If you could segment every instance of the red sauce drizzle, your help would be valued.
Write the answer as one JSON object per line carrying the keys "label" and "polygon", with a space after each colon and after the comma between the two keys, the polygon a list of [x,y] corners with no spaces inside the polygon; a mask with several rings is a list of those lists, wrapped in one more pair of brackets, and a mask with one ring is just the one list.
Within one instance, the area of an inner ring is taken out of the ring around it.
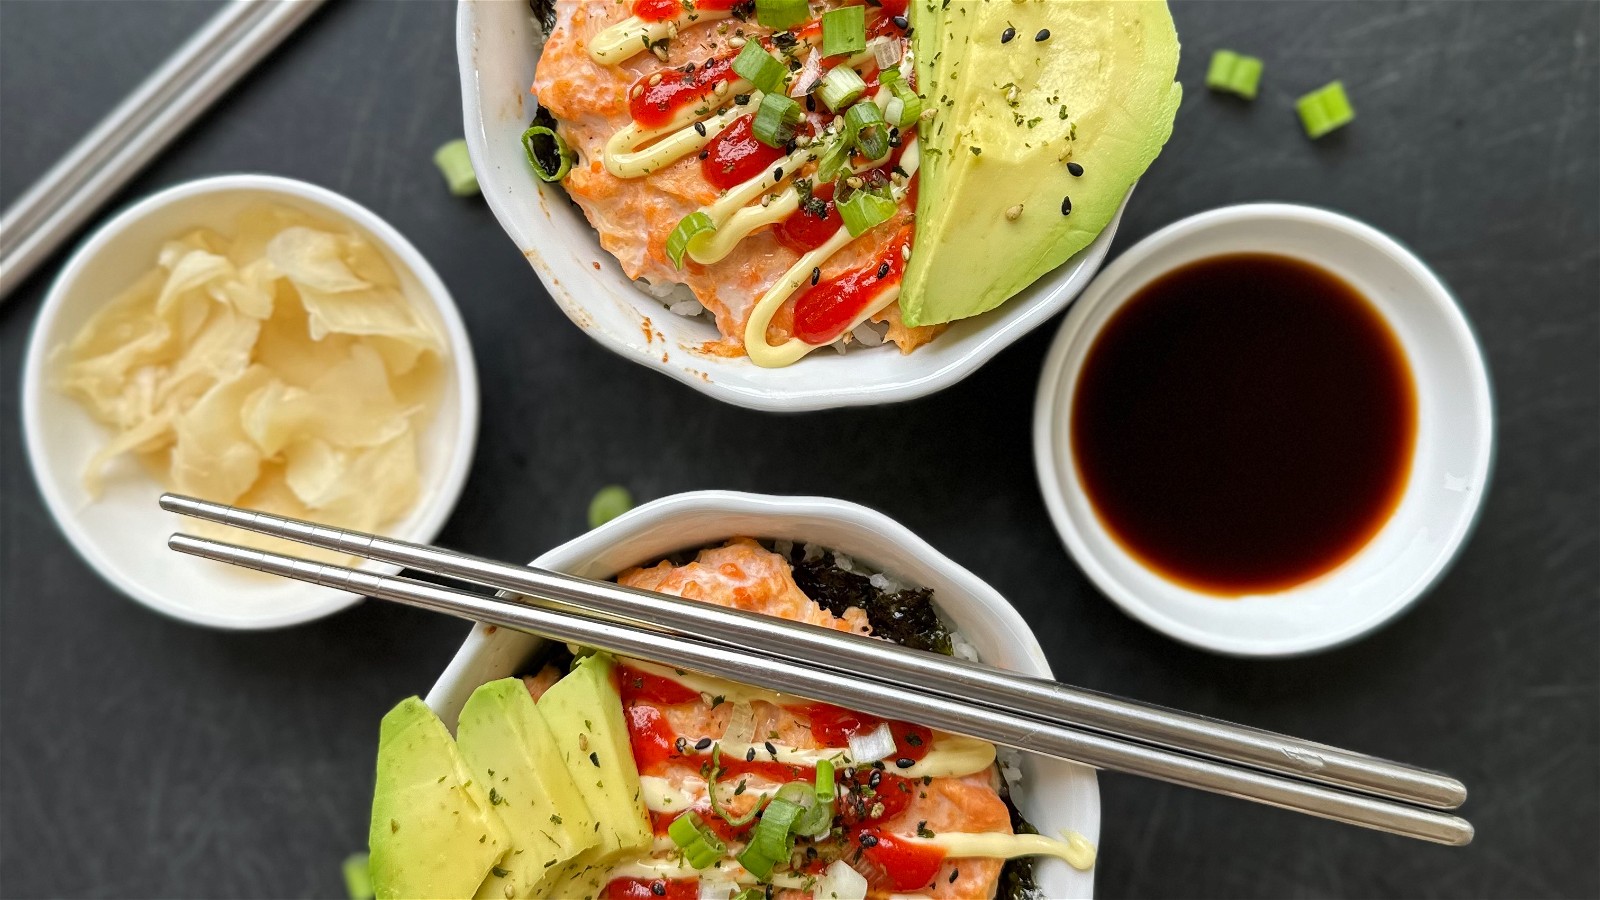
{"label": "red sauce drizzle", "polygon": [[675,744],[677,737],[658,708],[642,703],[635,705],[626,706],[624,711],[630,734],[631,748],[640,774],[654,774],[660,772],[669,761],[685,758],[677,750]]}
{"label": "red sauce drizzle", "polygon": [[[675,19],[684,12],[681,0],[634,0],[632,8],[633,15],[646,22],[657,22]],[[716,10],[727,10],[738,4],[739,0],[697,0],[694,5],[696,9],[709,11]],[[904,0],[890,0],[890,2],[899,2],[903,12]]]}
{"label": "red sauce drizzle", "polygon": [[707,144],[701,163],[702,176],[711,185],[720,190],[728,190],[775,167],[775,163],[785,155],[783,150],[763,144],[753,135],[753,116],[745,115],[734,120]]}
{"label": "red sauce drizzle", "polygon": [[[657,879],[651,880],[632,878],[617,878],[608,883],[601,895],[601,900],[680,900],[697,900],[699,893],[698,881],[694,879]],[[660,885],[664,893],[656,893],[653,886]]]}
{"label": "red sauce drizzle", "polygon": [[823,345],[837,339],[849,325],[883,289],[899,281],[905,265],[901,249],[910,245],[912,230],[908,227],[903,229],[880,250],[868,264],[822,281],[796,299],[793,332],[796,337],[810,345]]}
{"label": "red sauce drizzle", "polygon": [[[731,57],[712,58],[702,64],[662,69],[641,78],[629,89],[629,109],[633,120],[641,126],[655,127],[667,124],[682,107],[701,100],[710,95],[718,82],[731,82],[739,79],[731,67]],[[662,77],[652,85],[650,81],[657,73]]]}
{"label": "red sauce drizzle", "polygon": [[946,855],[939,847],[911,843],[875,829],[860,829],[854,838],[859,844],[865,835],[877,839],[871,846],[861,844],[863,855],[882,870],[891,888],[899,893],[926,889],[937,873]]}
{"label": "red sauce drizzle", "polygon": [[846,747],[851,736],[870,732],[887,721],[895,740],[896,752],[894,759],[905,758],[916,760],[924,758],[929,751],[932,739],[932,731],[925,727],[899,721],[889,720],[827,704],[818,703],[803,707],[790,707],[792,712],[809,721],[812,734],[819,743],[829,747]]}
{"label": "red sauce drizzle", "polygon": [[834,184],[828,183],[816,188],[812,196],[822,203],[823,215],[819,216],[804,205],[775,228],[775,236],[780,243],[799,254],[803,254],[822,245],[844,224],[832,200],[834,193]]}
{"label": "red sauce drizzle", "polygon": [[672,679],[620,665],[617,669],[619,681],[619,690],[624,706],[635,700],[645,700],[653,703],[670,704],[698,702],[702,699],[699,693]]}

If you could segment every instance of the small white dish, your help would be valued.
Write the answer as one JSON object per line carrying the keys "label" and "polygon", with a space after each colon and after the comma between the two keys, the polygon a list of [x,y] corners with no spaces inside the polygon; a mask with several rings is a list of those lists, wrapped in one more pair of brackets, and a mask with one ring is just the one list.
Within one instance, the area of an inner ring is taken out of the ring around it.
{"label": "small white dish", "polygon": [[[1224,207],[1181,220],[1144,239],[1109,265],[1071,309],[1047,357],[1036,400],[1033,441],[1039,481],[1050,516],[1074,558],[1100,589],[1129,614],[1173,638],[1204,649],[1240,656],[1288,656],[1329,648],[1370,633],[1408,608],[1441,576],[1471,531],[1486,490],[1494,447],[1493,410],[1484,359],[1472,331],[1445,285],[1405,247],[1372,227],[1330,211],[1305,206],[1266,203]],[[1078,475],[1068,431],[1079,371],[1102,326],[1144,285],[1176,267],[1210,256],[1240,252],[1274,253],[1304,259],[1338,275],[1367,297],[1397,335],[1410,365],[1417,394],[1417,435],[1408,485],[1393,515],[1363,549],[1334,569],[1296,587],[1273,594],[1223,600],[1171,582],[1138,562],[1111,537],[1094,511]]]}
{"label": "small white dish", "polygon": [[897,402],[927,395],[959,382],[1006,347],[1059,312],[1087,285],[1106,255],[1121,218],[1121,209],[1091,245],[993,312],[956,322],[936,340],[905,356],[888,347],[840,354],[824,348],[788,368],[763,369],[743,357],[727,358],[704,352],[700,345],[719,337],[709,322],[677,316],[627,278],[582,214],[559,186],[544,184],[532,176],[520,139],[536,108],[529,91],[544,38],[526,3],[459,0],[456,35],[466,141],[483,194],[497,218],[569,319],[609,350],[668,375],[719,400],[748,408],[775,411],[800,411]]}
{"label": "small white dish", "polygon": [[[643,505],[538,557],[532,565],[592,578],[609,578],[632,565],[649,564],[672,553],[712,545],[737,536],[817,542],[912,584],[933,589],[935,602],[946,621],[973,643],[984,661],[1022,673],[1051,678],[1050,666],[1026,622],[998,592],[890,518],[862,506],[827,498],[785,497],[717,491],[678,494]],[[1014,798],[1023,814],[1045,835],[1071,829],[1096,844],[1100,820],[1098,782],[1092,768],[1024,753],[1022,757],[1023,779]],[[545,643],[539,637],[477,624],[425,700],[451,728],[470,693],[483,683],[523,672]],[[1056,859],[1039,859],[1036,871],[1042,897],[1087,898],[1093,895],[1093,870],[1081,872]]]}
{"label": "small white dish", "polygon": [[[459,497],[473,455],[479,416],[478,384],[469,340],[449,292],[419,251],[391,226],[361,205],[322,187],[276,176],[240,174],[211,177],[179,184],[140,201],[101,226],[71,257],[53,284],[35,322],[25,360],[22,391],[27,452],[45,503],[78,553],[110,584],[152,609],[192,623],[220,628],[255,629],[289,626],[325,616],[360,601],[360,595],[273,578],[173,553],[165,547],[168,535],[183,528],[185,519],[157,508],[163,486],[129,459],[118,460],[108,472],[102,497],[92,501],[80,480],[87,460],[111,437],[109,431],[52,384],[51,351],[69,341],[99,307],[152,267],[163,241],[201,226],[228,233],[237,214],[252,203],[271,201],[356,228],[382,249],[412,303],[446,339],[450,356],[435,415],[417,444],[423,493],[409,514],[384,529],[394,536],[425,543],[435,537]],[[372,571],[395,572],[399,567],[368,564]]]}

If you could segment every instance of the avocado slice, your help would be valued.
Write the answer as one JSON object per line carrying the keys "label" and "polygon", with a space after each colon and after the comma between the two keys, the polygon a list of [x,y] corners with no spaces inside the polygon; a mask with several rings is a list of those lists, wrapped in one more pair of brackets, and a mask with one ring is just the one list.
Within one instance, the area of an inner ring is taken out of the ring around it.
{"label": "avocado slice", "polygon": [[915,62],[924,103],[937,112],[918,127],[922,154],[916,236],[899,300],[904,321],[910,326],[945,323],[993,309],[1091,243],[1113,217],[1130,187],[1153,161],[1168,138],[1182,94],[1175,77],[1180,45],[1165,0],[1015,0],[1003,3],[913,0]]}
{"label": "avocado slice", "polygon": [[571,777],[583,795],[598,826],[598,843],[569,862],[561,882],[551,896],[576,898],[596,896],[603,885],[605,872],[616,859],[647,850],[654,838],[616,682],[615,661],[609,654],[597,653],[579,660],[570,672],[545,692],[537,703]]}
{"label": "avocado slice", "polygon": [[594,820],[585,799],[569,773],[550,730],[521,679],[506,678],[477,687],[461,711],[457,727],[457,743],[464,761],[488,790],[489,802],[511,833],[511,851],[480,885],[477,896],[496,899],[544,896],[571,859],[599,843]]}
{"label": "avocado slice", "polygon": [[369,837],[371,882],[377,898],[469,898],[511,847],[511,836],[493,809],[485,786],[470,772],[445,726],[418,697],[410,697],[398,704],[382,719]]}

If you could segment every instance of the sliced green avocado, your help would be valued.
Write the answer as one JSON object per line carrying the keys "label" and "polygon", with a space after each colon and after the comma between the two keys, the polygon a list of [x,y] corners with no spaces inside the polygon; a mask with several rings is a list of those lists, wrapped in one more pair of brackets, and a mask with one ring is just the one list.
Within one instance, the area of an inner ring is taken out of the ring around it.
{"label": "sliced green avocado", "polygon": [[598,824],[598,843],[568,864],[562,882],[551,895],[567,898],[594,897],[603,886],[605,872],[617,859],[646,850],[654,839],[614,673],[615,661],[610,655],[597,653],[579,661],[572,670],[544,693],[537,705],[548,725],[567,769]]}
{"label": "sliced green avocado", "polygon": [[598,843],[595,821],[584,798],[569,773],[550,730],[521,679],[507,678],[481,685],[463,707],[457,726],[457,742],[463,759],[488,790],[490,804],[511,832],[511,851],[480,885],[477,896],[499,900],[504,898],[545,896],[567,862]]}
{"label": "sliced green avocado", "polygon": [[941,324],[993,309],[1088,245],[1112,219],[1128,190],[1158,154],[1169,135],[1182,92],[1174,81],[1180,45],[1165,0],[1017,0],[989,3],[913,0],[914,46],[920,91],[936,114],[918,129],[922,156],[915,242],[899,302],[907,325]]}
{"label": "sliced green avocado", "polygon": [[393,708],[382,720],[369,836],[371,884],[378,898],[469,898],[511,847],[511,837],[493,809],[485,786],[470,772],[445,726],[418,697],[410,697]]}

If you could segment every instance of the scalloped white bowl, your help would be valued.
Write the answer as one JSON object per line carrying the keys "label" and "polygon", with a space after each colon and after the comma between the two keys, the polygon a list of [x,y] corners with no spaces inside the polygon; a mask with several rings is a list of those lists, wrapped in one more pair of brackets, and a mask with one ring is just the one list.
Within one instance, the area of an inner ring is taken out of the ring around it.
{"label": "scalloped white bowl", "polygon": [[704,353],[699,346],[719,336],[708,322],[676,316],[629,280],[613,257],[601,247],[595,232],[559,186],[543,184],[532,176],[519,139],[536,109],[530,90],[543,37],[526,3],[491,0],[459,0],[457,38],[466,140],[481,189],[493,212],[567,316],[594,339],[620,355],[663,372],[719,400],[754,409],[796,411],[897,402],[926,395],[956,383],[1013,342],[1066,307],[1085,288],[1106,255],[1121,218],[1121,209],[1092,244],[995,311],[955,323],[940,338],[906,356],[887,348],[840,354],[824,349],[785,369],[762,369],[745,358],[726,358]]}
{"label": "scalloped white bowl", "polygon": [[[898,523],[869,508],[833,499],[706,491],[674,495],[647,504],[540,556],[532,565],[593,578],[608,578],[631,566],[650,563],[678,551],[699,548],[737,536],[810,541],[837,550],[910,584],[931,588],[942,616],[975,645],[984,661],[1026,674],[1051,678],[1050,667],[1026,622],[999,593]],[[1092,768],[1026,754],[1022,757],[1023,778],[1015,797],[1020,810],[1046,835],[1070,828],[1097,843],[1100,811],[1097,777]],[[481,683],[523,672],[545,644],[542,638],[479,624],[472,631],[425,700],[451,727],[468,696]],[[1036,873],[1043,897],[1087,898],[1093,895],[1093,870],[1081,873],[1057,859],[1040,859]]]}

